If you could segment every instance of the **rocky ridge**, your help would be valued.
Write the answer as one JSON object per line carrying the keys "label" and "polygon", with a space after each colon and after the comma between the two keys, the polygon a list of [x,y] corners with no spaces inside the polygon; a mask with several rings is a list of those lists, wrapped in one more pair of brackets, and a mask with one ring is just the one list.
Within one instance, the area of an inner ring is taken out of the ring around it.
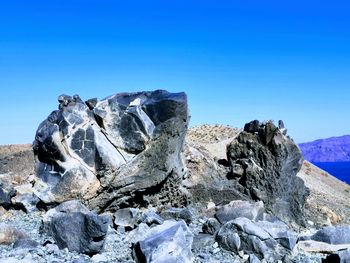
{"label": "rocky ridge", "polygon": [[[270,121],[261,123],[257,121],[250,122],[242,130],[220,125],[205,125],[192,128],[187,132],[187,103],[183,94],[171,94],[161,91],[129,94],[118,94],[101,101],[89,100],[84,103],[77,97],[59,96],[59,108],[39,127],[34,147],[37,164],[37,176],[23,175],[21,182],[13,181],[16,172],[8,171],[2,175],[0,216],[3,222],[0,228],[0,262],[279,262],[330,262],[335,258],[346,260],[349,254],[350,232],[349,227],[336,225],[346,223],[348,210],[344,209],[332,199],[329,185],[322,191],[315,186],[322,175],[318,169],[303,161],[299,149],[287,135],[283,123],[276,126]],[[325,186],[331,182],[343,191],[337,200],[347,200],[349,188],[328,175],[323,182]],[[110,151],[126,154],[130,159],[116,167],[109,156]],[[319,211],[320,206],[328,207],[326,213]],[[151,130],[152,122],[157,130],[156,136]],[[89,186],[79,192],[81,184]],[[74,194],[63,199],[64,193]],[[79,185],[71,183],[79,178]],[[126,128],[131,129],[126,133],[121,132]],[[320,197],[328,202],[322,203]],[[304,179],[307,189],[300,178]],[[102,138],[108,138],[102,144]]]}

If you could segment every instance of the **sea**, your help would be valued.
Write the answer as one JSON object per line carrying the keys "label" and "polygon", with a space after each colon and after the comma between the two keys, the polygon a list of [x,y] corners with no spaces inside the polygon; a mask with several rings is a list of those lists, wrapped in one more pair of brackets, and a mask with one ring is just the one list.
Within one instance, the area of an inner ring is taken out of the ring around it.
{"label": "sea", "polygon": [[346,182],[346,183],[350,184],[350,162],[316,162],[318,163],[313,163],[317,166],[326,171],[332,175],[336,177],[342,181]]}

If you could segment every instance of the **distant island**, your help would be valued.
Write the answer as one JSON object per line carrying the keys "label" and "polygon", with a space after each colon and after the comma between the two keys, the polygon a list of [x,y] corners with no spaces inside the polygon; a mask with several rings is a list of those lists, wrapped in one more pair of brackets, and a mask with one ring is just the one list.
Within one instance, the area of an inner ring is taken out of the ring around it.
{"label": "distant island", "polygon": [[314,163],[327,162],[350,162],[350,135],[343,135],[345,136],[326,138],[328,139],[322,139],[316,140],[312,142],[303,143],[299,144],[302,151],[305,159],[309,161]]}
{"label": "distant island", "polygon": [[350,135],[343,135],[345,136],[326,138],[328,139],[322,139],[311,142],[299,144],[302,151],[305,159],[313,163],[317,166],[335,176],[339,179],[346,182],[350,185]]}

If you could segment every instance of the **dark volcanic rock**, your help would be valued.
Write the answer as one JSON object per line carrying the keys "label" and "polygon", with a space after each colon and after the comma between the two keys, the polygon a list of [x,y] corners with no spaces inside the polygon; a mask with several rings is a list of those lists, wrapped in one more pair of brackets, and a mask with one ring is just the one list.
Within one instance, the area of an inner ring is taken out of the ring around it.
{"label": "dark volcanic rock", "polygon": [[55,208],[48,211],[44,216],[42,230],[53,237],[60,249],[67,248],[71,251],[75,251],[80,253],[93,254],[97,253],[102,249],[110,222],[109,216],[100,216],[90,211],[83,205],[79,202],[74,200],[65,202]]}
{"label": "dark volcanic rock", "polygon": [[312,240],[323,242],[331,244],[350,244],[350,226],[328,226],[330,227],[325,227],[319,230],[313,235],[311,237]]}
{"label": "dark volcanic rock", "polygon": [[192,218],[193,216],[192,214],[188,208],[176,208],[172,207],[172,208],[167,209],[161,213],[161,217],[165,219],[168,219],[183,220],[188,224],[192,222]]}
{"label": "dark volcanic rock", "polygon": [[298,147],[295,143],[270,121],[265,123],[260,124],[258,128],[256,121],[245,126],[245,131],[241,132],[227,148],[227,157],[232,167],[241,166],[244,171],[241,176],[237,179],[244,188],[244,193],[248,194],[253,200],[260,200],[264,202],[266,208],[279,217],[287,221],[304,224],[303,208],[308,192],[302,180],[295,176],[301,167],[303,160],[301,153]]}
{"label": "dark volcanic rock", "polygon": [[107,232],[108,228],[108,218],[102,217],[95,214],[85,214],[78,212],[73,212],[65,215],[61,215],[57,217],[52,218],[51,225],[51,230],[53,237],[57,244],[60,249],[67,248],[71,251],[75,251],[80,253],[93,254],[98,253],[102,249]]}
{"label": "dark volcanic rock", "polygon": [[1,182],[0,185],[0,206],[2,206],[6,209],[10,208],[11,204],[11,198],[15,195],[15,191],[12,186],[4,188],[3,189]]}
{"label": "dark volcanic rock", "polygon": [[220,222],[216,219],[214,218],[210,218],[203,224],[202,231],[205,233],[213,235],[217,233],[219,230],[221,226]]}
{"label": "dark volcanic rock", "polygon": [[176,206],[181,205],[187,202],[186,194],[178,187],[184,173],[184,167],[180,155],[188,124],[187,99],[185,93],[172,93],[159,90],[152,92],[124,93],[117,94],[100,101],[89,100],[85,103],[77,96],[72,97],[65,95],[59,96],[59,110],[53,111],[45,121],[38,128],[33,146],[37,165],[36,173],[40,180],[36,183],[35,187],[40,199],[45,203],[58,203],[71,199],[81,199],[97,210],[116,209],[137,203],[146,205],[150,203],[169,203]]}

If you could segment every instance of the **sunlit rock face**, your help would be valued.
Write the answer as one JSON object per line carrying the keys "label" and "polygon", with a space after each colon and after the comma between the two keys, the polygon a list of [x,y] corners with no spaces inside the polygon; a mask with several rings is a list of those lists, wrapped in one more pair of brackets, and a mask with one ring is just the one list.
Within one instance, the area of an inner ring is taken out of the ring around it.
{"label": "sunlit rock face", "polygon": [[[58,96],[59,109],[51,113],[46,120],[39,125],[33,145],[34,152],[36,157],[36,172],[38,179],[35,185],[36,193],[44,203],[58,203],[72,199],[80,199],[94,208],[100,210],[119,207],[129,203],[172,202],[179,203],[187,201],[178,184],[184,174],[184,167],[180,156],[188,124],[187,98],[185,93],[170,93],[166,91],[158,90],[153,92],[121,93],[108,97],[100,101],[93,99],[84,102],[76,95],[72,97],[65,95]],[[172,188],[172,200],[168,200],[169,188]],[[161,190],[167,187],[167,191]]]}
{"label": "sunlit rock face", "polygon": [[231,177],[237,180],[251,199],[263,201],[267,209],[285,221],[290,221],[304,224],[304,215],[303,210],[306,199],[309,193],[302,180],[296,176],[302,165],[303,159],[300,149],[288,135],[282,121],[281,120],[277,128],[272,121],[261,123],[256,120],[245,125],[244,130],[227,146],[227,157],[231,167]]}

